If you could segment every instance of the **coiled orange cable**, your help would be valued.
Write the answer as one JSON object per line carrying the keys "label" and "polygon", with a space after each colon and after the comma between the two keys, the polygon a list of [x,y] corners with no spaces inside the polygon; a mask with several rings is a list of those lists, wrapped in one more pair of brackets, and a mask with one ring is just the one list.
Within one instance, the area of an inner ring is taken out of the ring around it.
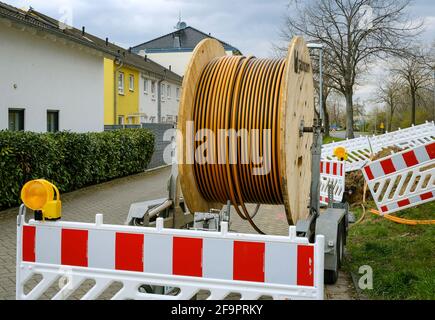
{"label": "coiled orange cable", "polygon": [[[213,202],[226,203],[229,199],[241,218],[248,221],[257,232],[263,233],[252,220],[245,203],[268,204],[284,204],[281,186],[279,147],[280,141],[279,129],[280,118],[279,107],[281,103],[281,91],[286,63],[285,59],[258,59],[253,57],[233,56],[224,56],[213,60],[204,68],[195,95],[194,119],[196,132],[208,128],[219,143],[208,144],[206,156],[212,163],[201,163],[195,162],[194,169],[195,180],[199,190],[204,199]],[[248,136],[228,137],[222,143],[219,130],[232,130],[237,133],[247,130]],[[261,167],[270,168],[269,173],[262,175],[255,175],[253,170]],[[250,156],[254,154],[264,158],[260,165],[254,162]],[[196,150],[207,141],[208,138],[196,142]],[[258,130],[258,136],[252,135],[253,130]],[[270,137],[262,130],[268,130]]]}

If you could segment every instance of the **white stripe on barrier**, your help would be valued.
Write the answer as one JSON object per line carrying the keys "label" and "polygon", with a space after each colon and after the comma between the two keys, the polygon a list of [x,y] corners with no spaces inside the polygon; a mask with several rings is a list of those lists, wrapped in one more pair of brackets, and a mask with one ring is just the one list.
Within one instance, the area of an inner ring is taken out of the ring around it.
{"label": "white stripe on barrier", "polygon": [[[296,237],[294,227],[290,228],[290,237],[227,233],[227,223],[223,224],[222,232],[163,229],[163,220],[159,219],[157,228],[148,228],[69,222],[37,222],[32,220],[26,224],[20,215],[17,237],[17,299],[33,299],[40,298],[58,277],[67,273],[67,277],[81,281],[85,279],[93,279],[98,283],[83,298],[94,298],[114,281],[122,282],[124,286],[112,299],[133,298],[144,299],[152,296],[139,294],[138,289],[141,284],[182,287],[184,293],[175,297],[171,296],[158,296],[163,299],[190,298],[204,288],[209,288],[214,298],[235,289],[245,298],[257,298],[270,291],[274,298],[323,299],[323,272],[324,236],[317,236],[315,245],[308,243],[307,239]],[[27,294],[23,292],[26,281],[35,273],[40,273],[44,276],[42,282]],[[53,299],[65,299],[81,284],[74,282],[68,292],[61,287]],[[262,291],[255,291],[256,283],[260,283]],[[97,215],[97,221],[102,220],[101,216]]]}
{"label": "white stripe on barrier", "polygon": [[404,149],[411,149],[435,141],[435,126],[434,122],[427,122],[424,124],[404,129],[399,129],[398,131],[387,133],[382,135],[362,137],[323,145],[322,148],[322,160],[336,160],[334,153],[335,148],[340,147],[345,147],[348,153],[348,159],[346,162],[346,172],[359,170],[369,162],[373,155],[388,147],[395,146]]}
{"label": "white stripe on barrier", "polygon": [[427,144],[378,160],[367,165],[362,169],[363,173],[379,211],[383,214],[389,214],[435,200],[435,141]]}

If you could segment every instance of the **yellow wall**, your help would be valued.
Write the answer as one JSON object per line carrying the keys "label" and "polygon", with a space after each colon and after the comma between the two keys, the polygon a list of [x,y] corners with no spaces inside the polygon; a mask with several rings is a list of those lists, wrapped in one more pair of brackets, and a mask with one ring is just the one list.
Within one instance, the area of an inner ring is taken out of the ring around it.
{"label": "yellow wall", "polygon": [[[118,116],[124,116],[124,124],[130,124],[128,121],[128,116],[135,115],[132,119],[131,124],[139,124],[140,120],[138,116],[139,110],[139,79],[140,73],[137,71],[128,67],[123,67],[117,72],[116,79],[116,117],[114,111],[115,106],[114,103],[114,71],[116,67],[113,60],[108,59],[104,59],[104,86],[105,94],[104,92],[105,112],[105,125],[109,125],[118,124]],[[118,76],[119,72],[124,72],[124,94],[118,94]],[[134,75],[134,90],[130,92],[129,85],[129,76]]]}

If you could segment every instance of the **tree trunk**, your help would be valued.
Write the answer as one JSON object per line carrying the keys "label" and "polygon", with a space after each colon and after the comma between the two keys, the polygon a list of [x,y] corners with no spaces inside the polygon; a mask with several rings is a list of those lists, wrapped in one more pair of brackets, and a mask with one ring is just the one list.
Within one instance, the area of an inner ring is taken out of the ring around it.
{"label": "tree trunk", "polygon": [[388,129],[387,129],[390,133],[392,130],[392,124],[394,111],[394,107],[391,103],[390,108],[390,115],[388,125]]}
{"label": "tree trunk", "polygon": [[324,116],[323,122],[324,120],[324,126],[325,130],[324,137],[329,137],[330,135],[330,125],[329,114],[327,109],[326,96],[322,103],[322,107]]}
{"label": "tree trunk", "polygon": [[411,125],[415,125],[416,123],[416,94],[414,90],[411,90],[411,100],[412,106],[411,104],[412,111],[411,118]]}
{"label": "tree trunk", "polygon": [[354,139],[354,133],[353,126],[354,122],[353,115],[353,93],[351,89],[347,90],[345,95],[346,101],[346,137],[350,139]]}

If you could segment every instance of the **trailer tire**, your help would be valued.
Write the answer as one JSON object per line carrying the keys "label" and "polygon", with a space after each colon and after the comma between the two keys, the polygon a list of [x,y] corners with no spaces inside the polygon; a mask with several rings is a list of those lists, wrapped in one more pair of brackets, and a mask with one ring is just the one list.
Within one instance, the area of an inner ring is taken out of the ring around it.
{"label": "trailer tire", "polygon": [[338,270],[325,270],[324,273],[324,283],[330,285],[334,284],[337,282],[338,278]]}
{"label": "trailer tire", "polygon": [[337,282],[339,274],[339,270],[342,264],[342,262],[344,254],[344,232],[343,223],[341,222],[338,227],[336,242],[335,250],[336,250],[335,254],[337,261],[336,266],[337,266],[336,270],[325,270],[324,273],[324,283],[327,284],[334,284]]}

